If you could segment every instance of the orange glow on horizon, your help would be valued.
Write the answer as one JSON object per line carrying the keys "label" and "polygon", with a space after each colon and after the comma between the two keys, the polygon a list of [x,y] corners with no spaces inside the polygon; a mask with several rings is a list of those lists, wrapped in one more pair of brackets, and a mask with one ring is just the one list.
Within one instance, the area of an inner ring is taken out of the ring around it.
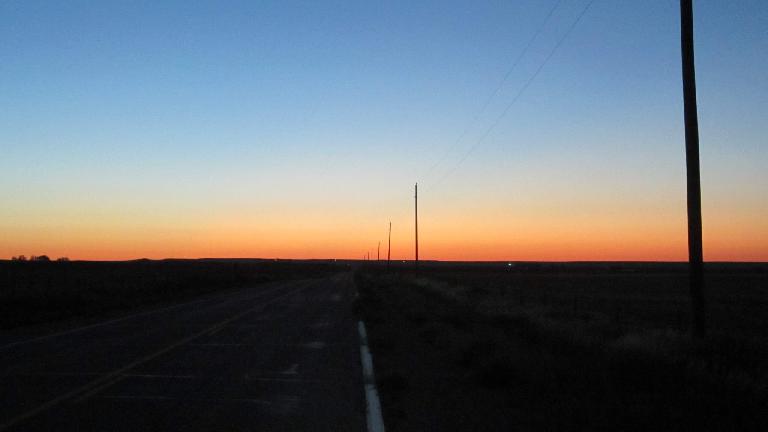
{"label": "orange glow on horizon", "polygon": [[[238,218],[221,220],[214,223],[155,226],[143,224],[117,226],[88,224],[77,227],[47,226],[9,230],[0,243],[0,256],[6,260],[15,255],[45,254],[53,258],[61,256],[84,260],[111,260],[179,258],[211,258],[360,259],[367,251],[375,258],[377,241],[382,240],[382,257],[386,257],[386,232],[376,227],[345,228],[353,225],[353,221],[340,221],[328,216],[314,220],[316,226],[287,218],[266,218],[257,223]],[[420,258],[424,260],[488,261],[684,261],[688,258],[684,220],[651,223],[647,221],[628,220],[613,223],[608,219],[588,223],[576,217],[567,224],[541,218],[523,218],[507,221],[489,220],[484,224],[463,224],[460,220],[437,222],[425,216],[420,234]],[[758,230],[734,229],[732,225],[712,223],[705,227],[705,259],[709,261],[768,261],[768,230],[763,223]],[[392,259],[413,259],[413,226],[403,222],[393,228]]]}
{"label": "orange glow on horizon", "polygon": [[[30,212],[26,218],[7,218],[0,226],[0,259],[22,254],[88,260],[107,260],[234,257],[304,259],[360,259],[367,251],[375,258],[377,241],[382,241],[382,256],[386,256],[387,220],[380,224],[380,209],[373,204],[368,208],[346,211],[312,202],[292,205],[277,204],[239,208],[223,208],[208,212],[169,209],[159,212],[154,208],[134,208],[130,212],[119,207],[98,209],[68,206],[53,213],[44,211]],[[602,202],[558,204],[555,199],[552,203],[532,201],[518,208],[504,207],[497,202],[484,203],[476,209],[471,206],[443,207],[427,200],[420,210],[420,259],[428,260],[497,261],[687,261],[686,217],[682,205],[619,205]],[[704,223],[704,254],[707,261],[747,261],[768,262],[768,220],[761,218],[763,208],[747,208],[737,212],[707,211]],[[405,207],[392,217],[392,259],[414,259],[412,209]]]}

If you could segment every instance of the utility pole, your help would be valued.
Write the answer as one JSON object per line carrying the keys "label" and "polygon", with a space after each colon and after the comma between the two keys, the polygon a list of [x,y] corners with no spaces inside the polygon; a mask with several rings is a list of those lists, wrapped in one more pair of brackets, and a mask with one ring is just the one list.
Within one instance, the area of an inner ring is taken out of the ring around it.
{"label": "utility pole", "polygon": [[415,196],[414,194],[415,202],[415,266],[418,270],[419,255],[419,251],[418,228],[418,185],[416,182],[415,187]]}
{"label": "utility pole", "polygon": [[377,262],[380,261],[380,243],[381,243],[379,240],[377,247]]}
{"label": "utility pole", "polygon": [[680,0],[682,69],[686,150],[687,198],[688,228],[689,278],[693,317],[693,333],[697,336],[704,336],[706,332],[703,267],[702,225],[700,175],[699,142],[695,76],[693,22],[692,0]]}
{"label": "utility pole", "polygon": [[389,225],[388,242],[387,261],[387,270],[389,271],[390,266],[391,252],[391,227],[392,225],[390,220]]}

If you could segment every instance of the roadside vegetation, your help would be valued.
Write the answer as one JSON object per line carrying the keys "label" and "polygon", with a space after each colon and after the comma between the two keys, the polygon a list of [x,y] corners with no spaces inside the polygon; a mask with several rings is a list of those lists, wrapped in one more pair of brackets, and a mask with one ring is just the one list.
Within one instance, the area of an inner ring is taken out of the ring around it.
{"label": "roadside vegetation", "polygon": [[4,329],[76,318],[95,317],[148,305],[170,303],[221,290],[243,288],[270,281],[314,277],[341,270],[342,266],[329,262],[253,260],[145,260],[113,262],[60,261],[40,260],[0,261],[0,329]]}
{"label": "roadside vegetation", "polygon": [[708,273],[707,286],[711,332],[706,339],[696,340],[690,337],[686,275],[683,267],[672,265],[569,265],[544,266],[424,266],[418,274],[404,269],[365,268],[355,274],[360,294],[360,312],[367,323],[387,430],[761,430],[768,420],[768,267],[761,265],[713,265]]}

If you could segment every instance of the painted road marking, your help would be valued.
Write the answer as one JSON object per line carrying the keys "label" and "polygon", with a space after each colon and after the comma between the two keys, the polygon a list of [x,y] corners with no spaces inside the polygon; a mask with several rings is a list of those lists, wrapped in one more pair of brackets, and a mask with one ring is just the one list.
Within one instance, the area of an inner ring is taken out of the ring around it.
{"label": "painted road marking", "polygon": [[[259,376],[244,375],[243,380],[248,381],[279,382],[302,383],[321,383],[328,382],[331,380],[323,379],[295,378],[268,376],[269,375],[278,375],[285,374],[285,372],[260,372]],[[156,374],[122,374],[121,376],[125,378],[160,379],[200,379],[200,376],[192,375]],[[63,376],[103,376],[109,373],[66,372],[42,372],[38,373],[26,373],[15,376],[30,377]]]}
{"label": "painted road marking", "polygon": [[321,341],[314,341],[312,342],[298,345],[300,346],[300,347],[314,350],[319,349],[326,347],[326,343]]}
{"label": "painted road marking", "polygon": [[320,329],[328,327],[330,324],[331,323],[327,320],[322,321],[318,322],[312,324],[310,327],[314,329]]}
{"label": "painted road marking", "polygon": [[211,327],[203,330],[169,345],[162,349],[137,360],[104,376],[46,402],[33,409],[19,415],[0,425],[0,431],[6,430],[12,426],[37,415],[67,400],[73,399],[79,403],[125,378],[121,375],[128,371],[168,352],[195,339],[205,335],[215,328],[226,325],[258,309],[270,305],[308,287],[302,286],[296,289],[267,301],[218,323]]}
{"label": "painted road marking", "polygon": [[[108,372],[97,373],[79,372],[41,372],[37,373],[23,373],[16,376],[34,377],[55,376],[101,376],[108,375]],[[192,375],[177,375],[155,374],[122,374],[121,376],[128,378],[136,377],[137,378],[158,378],[165,379],[169,378],[186,379],[197,378]]]}
{"label": "painted road marking", "polygon": [[199,377],[192,375],[179,375],[157,374],[123,374],[122,376],[126,378],[137,378],[160,379],[196,379]]}
{"label": "painted road marking", "polygon": [[110,320],[96,323],[85,326],[44,335],[10,343],[2,346],[0,346],[0,351],[16,346],[40,341],[56,337],[72,334],[106,325],[112,324],[138,317],[160,312],[162,312],[189,305],[211,300],[210,298],[207,298],[180,304],[138,313]]}
{"label": "painted road marking", "polygon": [[384,432],[385,428],[382,416],[380,402],[376,388],[373,367],[372,357],[369,350],[366,330],[363,321],[358,321],[358,329],[360,340],[360,348],[366,399],[366,412],[368,432]]}
{"label": "painted road marking", "polygon": [[312,341],[312,342],[293,344],[276,344],[242,343],[193,343],[188,345],[192,347],[216,347],[220,348],[231,347],[255,347],[259,348],[268,347],[295,347],[315,350],[324,348],[330,345],[343,345],[340,343],[335,343],[329,344],[322,341]]}
{"label": "painted road marking", "polygon": [[168,400],[173,401],[180,400],[185,401],[208,402],[239,402],[252,403],[266,405],[274,405],[287,402],[290,403],[295,403],[300,402],[299,398],[290,396],[277,398],[277,400],[268,400],[249,398],[200,398],[178,397],[155,395],[106,395],[104,396],[99,396],[100,399],[117,399],[140,400]]}
{"label": "painted road marking", "polygon": [[190,402],[200,402],[221,404],[224,403],[243,403],[263,406],[268,410],[279,415],[291,415],[296,412],[301,401],[300,397],[290,396],[277,397],[271,400],[258,399],[252,398],[204,398],[176,397],[149,395],[107,395],[98,397],[101,399],[105,399],[131,401],[168,401],[176,403],[179,401]]}
{"label": "painted road marking", "polygon": [[[40,341],[56,337],[72,334],[91,329],[128,320],[139,317],[156,313],[163,312],[182,307],[207,301],[216,300],[220,300],[227,297],[227,294],[220,294],[214,296],[169,306],[142,312],[101,322],[96,323],[85,326],[44,335],[10,343],[0,346],[0,351],[16,346]],[[257,298],[280,289],[280,287],[260,292]]]}
{"label": "painted road marking", "polygon": [[155,358],[204,335],[210,334],[211,331],[222,328],[230,323],[243,317],[258,309],[274,303],[279,300],[292,295],[302,290],[307,287],[303,286],[279,296],[271,300],[253,307],[243,312],[229,318],[221,322],[170,345],[156,352],[134,362],[124,367],[110,375],[112,379],[98,385],[79,396],[75,400],[76,403],[80,403],[95,394],[115,384],[123,379],[123,372],[130,370]]}
{"label": "painted road marking", "polygon": [[317,379],[295,378],[266,377],[253,377],[247,376],[243,379],[247,381],[266,382],[274,382],[297,383],[326,383],[332,381],[327,379]]}

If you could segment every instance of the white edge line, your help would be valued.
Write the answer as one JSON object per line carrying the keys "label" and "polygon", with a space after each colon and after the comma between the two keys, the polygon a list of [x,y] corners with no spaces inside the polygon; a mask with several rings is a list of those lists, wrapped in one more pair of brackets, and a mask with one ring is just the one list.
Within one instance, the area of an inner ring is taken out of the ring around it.
{"label": "white edge line", "polygon": [[363,372],[363,378],[365,389],[367,426],[368,432],[385,432],[385,430],[378,393],[376,387],[372,359],[368,345],[367,335],[364,323],[361,321],[358,322],[358,330],[360,338],[360,342],[361,360]]}

